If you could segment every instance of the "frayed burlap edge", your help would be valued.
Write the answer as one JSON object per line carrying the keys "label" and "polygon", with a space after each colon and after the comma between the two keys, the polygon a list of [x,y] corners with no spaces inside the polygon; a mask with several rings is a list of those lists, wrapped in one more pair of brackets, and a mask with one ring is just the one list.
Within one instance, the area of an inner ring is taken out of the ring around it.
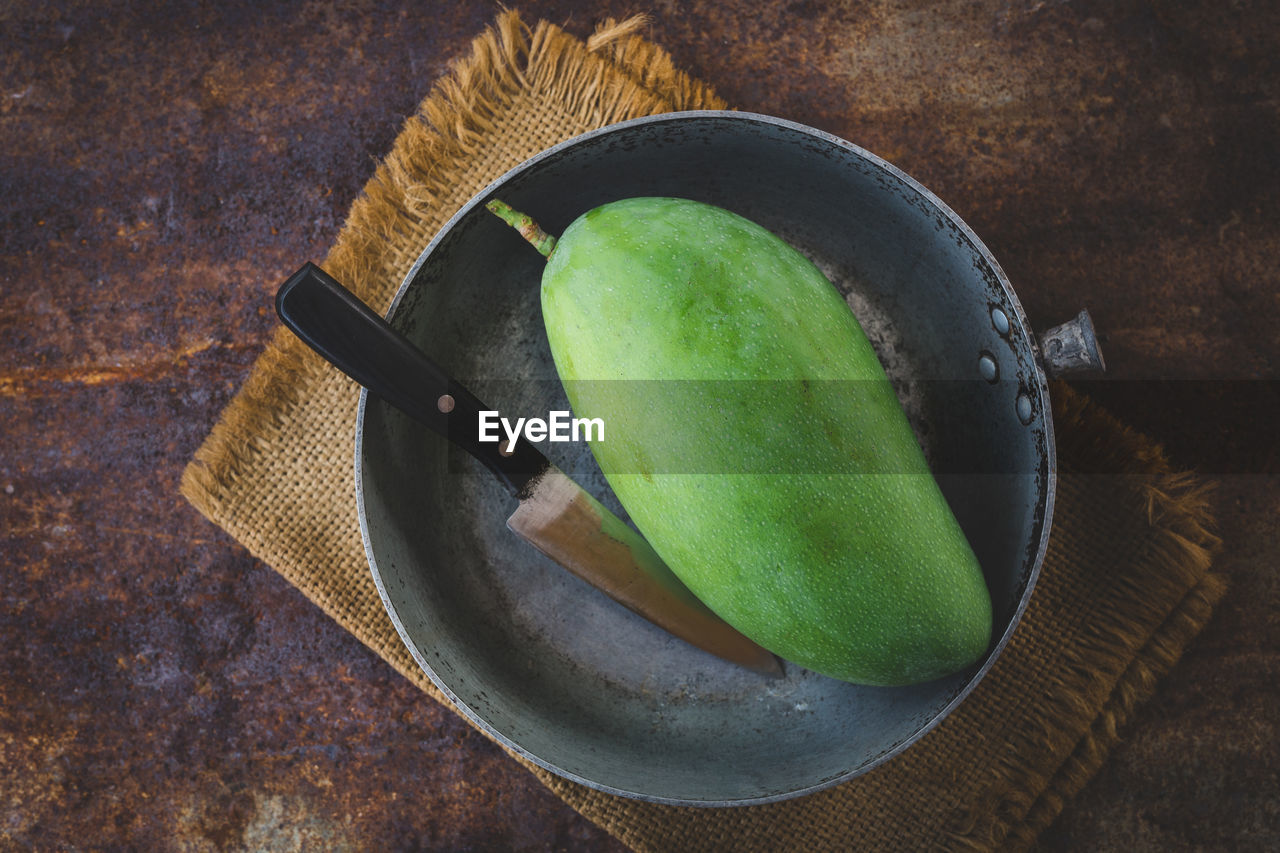
{"label": "frayed burlap edge", "polygon": [[[1062,487],[1070,488],[1076,479],[1095,477],[1142,497],[1152,536],[1135,561],[1158,569],[1129,580],[1125,609],[1100,609],[1088,629],[1080,631],[1063,662],[1086,688],[1069,691],[1059,686],[1047,700],[1052,728],[1023,734],[1027,751],[1048,745],[1050,754],[1062,756],[1058,763],[1037,767],[1016,759],[1024,750],[1014,749],[1001,763],[1005,773],[993,796],[981,798],[959,818],[950,835],[958,847],[982,850],[1025,850],[1058,817],[1067,802],[1097,773],[1142,704],[1154,694],[1157,681],[1175,665],[1192,639],[1200,633],[1226,589],[1226,580],[1209,569],[1220,546],[1209,505],[1213,486],[1186,472],[1173,472],[1161,447],[1060,381],[1052,388]],[[1148,624],[1153,618],[1159,625],[1154,631],[1134,632],[1133,623]],[[1087,471],[1120,473],[1092,474],[1072,469],[1086,459]],[[1146,615],[1134,612],[1155,607]]]}

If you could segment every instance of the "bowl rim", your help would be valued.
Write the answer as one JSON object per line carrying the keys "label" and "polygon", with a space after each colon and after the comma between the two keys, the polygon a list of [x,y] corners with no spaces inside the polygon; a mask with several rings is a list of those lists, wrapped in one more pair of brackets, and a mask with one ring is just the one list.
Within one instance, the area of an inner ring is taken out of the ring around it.
{"label": "bowl rim", "polygon": [[639,117],[606,125],[565,139],[512,167],[480,189],[439,228],[404,276],[384,316],[390,323],[426,261],[457,224],[496,194],[510,179],[567,150],[599,137],[649,125],[717,120],[771,126],[813,138],[872,163],[917,193],[957,229],[990,268],[1026,337],[1034,370],[1035,409],[1044,426],[1042,503],[1038,504],[1039,531],[1025,585],[1007,625],[981,665],[954,696],[919,729],[859,767],[791,791],[736,799],[693,799],[633,791],[580,776],[531,751],[498,730],[459,697],[435,671],[418,648],[392,603],[375,555],[365,507],[363,452],[369,390],[360,388],[353,450],[357,509],[363,548],[383,607],[417,665],[460,714],[502,747],[543,769],[597,791],[655,804],[712,808],[757,805],[780,802],[828,789],[861,775],[897,757],[940,724],[973,692],[999,659],[1021,621],[1039,579],[1050,536],[1056,500],[1057,472],[1056,445],[1048,384],[1037,339],[1014,288],[993,254],[962,218],[928,188],[895,165],[856,144],[821,129],[771,115],[737,110],[690,110]]}

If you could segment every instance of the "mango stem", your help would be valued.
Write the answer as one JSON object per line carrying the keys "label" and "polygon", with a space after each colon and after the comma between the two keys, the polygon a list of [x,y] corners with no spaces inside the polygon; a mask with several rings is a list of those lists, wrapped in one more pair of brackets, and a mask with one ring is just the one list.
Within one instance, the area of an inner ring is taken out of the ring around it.
{"label": "mango stem", "polygon": [[486,208],[516,230],[536,249],[545,257],[549,257],[556,244],[556,238],[546,232],[528,215],[515,210],[505,203],[497,199],[493,199],[486,203]]}

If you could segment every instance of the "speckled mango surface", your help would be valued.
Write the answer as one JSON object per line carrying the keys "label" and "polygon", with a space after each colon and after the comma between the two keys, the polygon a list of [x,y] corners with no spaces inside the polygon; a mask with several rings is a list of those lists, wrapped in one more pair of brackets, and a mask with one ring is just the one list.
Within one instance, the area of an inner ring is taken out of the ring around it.
{"label": "speckled mango surface", "polygon": [[552,352],[576,416],[604,419],[606,438],[591,445],[601,469],[638,528],[690,589],[738,630],[789,661],[837,679],[878,686],[922,682],[962,669],[984,655],[991,635],[991,603],[979,565],[930,472],[905,415],[866,336],[837,290],[807,258],[762,227],[727,210],[683,199],[634,198],[592,209],[566,228],[549,259],[542,281],[542,308]]}

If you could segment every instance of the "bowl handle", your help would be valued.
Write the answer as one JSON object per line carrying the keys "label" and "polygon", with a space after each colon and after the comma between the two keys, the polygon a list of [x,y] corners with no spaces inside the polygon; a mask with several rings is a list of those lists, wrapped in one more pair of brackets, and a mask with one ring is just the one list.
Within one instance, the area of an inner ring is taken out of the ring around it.
{"label": "bowl handle", "polygon": [[1081,310],[1076,317],[1039,335],[1039,340],[1042,362],[1046,375],[1050,378],[1085,373],[1106,371],[1106,364],[1099,347],[1093,323],[1087,310]]}

